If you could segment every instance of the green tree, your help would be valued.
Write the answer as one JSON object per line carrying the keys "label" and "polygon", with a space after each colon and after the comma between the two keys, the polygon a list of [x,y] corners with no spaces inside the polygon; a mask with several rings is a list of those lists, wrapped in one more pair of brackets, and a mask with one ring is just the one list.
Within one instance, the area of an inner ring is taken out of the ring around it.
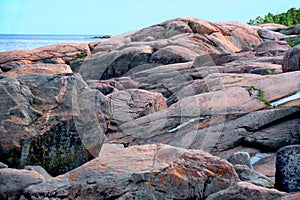
{"label": "green tree", "polygon": [[271,23],[282,24],[288,26],[294,25],[296,24],[300,24],[300,9],[292,8],[285,13],[276,14],[276,15],[269,13],[263,17],[259,16],[254,19],[250,19],[249,22],[246,22],[250,25],[257,25],[267,23]]}

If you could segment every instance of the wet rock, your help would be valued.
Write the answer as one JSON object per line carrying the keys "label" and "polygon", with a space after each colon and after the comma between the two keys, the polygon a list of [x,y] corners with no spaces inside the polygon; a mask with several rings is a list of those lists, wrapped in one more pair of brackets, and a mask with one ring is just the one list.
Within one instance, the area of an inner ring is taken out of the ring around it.
{"label": "wet rock", "polygon": [[262,187],[257,186],[253,184],[245,182],[240,182],[235,185],[225,190],[217,192],[217,193],[211,195],[206,199],[209,200],[234,200],[238,199],[243,200],[254,200],[258,199],[265,200],[272,200],[277,199],[287,194],[274,189],[269,189]]}
{"label": "wet rock", "polygon": [[71,199],[75,198],[122,199],[127,198],[148,199],[171,199],[175,198],[184,199],[204,199],[211,194],[227,188],[236,182],[237,176],[231,165],[226,161],[199,150],[187,150],[170,146],[157,144],[123,148],[117,145],[112,145],[107,144],[103,146],[104,154],[100,153],[99,157],[89,162],[78,168],[56,178],[51,182],[46,182],[28,187],[23,195],[24,199],[37,198],[58,198],[61,194],[65,198]]}
{"label": "wet rock", "polygon": [[299,164],[300,160],[300,145],[290,145],[292,146],[288,146],[284,147],[277,152],[276,159],[276,169],[275,184],[275,188],[279,190],[289,192],[293,192],[300,191],[300,168]]}
{"label": "wet rock", "polygon": [[283,59],[282,70],[283,72],[298,71],[300,70],[300,45],[297,45],[288,51],[285,55]]}
{"label": "wet rock", "polygon": [[54,76],[50,76],[38,74],[19,77],[18,79],[4,78],[0,79],[1,100],[0,107],[1,112],[0,117],[1,124],[0,127],[0,161],[5,163],[12,167],[21,167],[27,165],[39,165],[43,167],[52,175],[57,175],[63,173],[81,165],[99,154],[103,140],[109,117],[109,111],[107,103],[104,96],[98,91],[89,89],[78,74],[63,74]]}
{"label": "wet rock", "polygon": [[237,153],[233,153],[227,160],[234,165],[245,165],[249,167],[251,169],[253,168],[250,160],[250,156],[249,153],[245,152],[235,152]]}
{"label": "wet rock", "polygon": [[276,161],[276,155],[273,153],[259,153],[252,157],[252,158],[254,157],[258,158],[255,160],[258,162],[253,163],[253,166],[254,170],[270,178],[275,182]]}

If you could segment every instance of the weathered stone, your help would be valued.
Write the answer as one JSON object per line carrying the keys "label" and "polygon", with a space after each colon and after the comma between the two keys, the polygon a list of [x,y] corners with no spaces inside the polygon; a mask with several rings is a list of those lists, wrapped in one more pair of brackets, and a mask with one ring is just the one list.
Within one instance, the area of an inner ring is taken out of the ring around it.
{"label": "weathered stone", "polygon": [[249,167],[251,169],[253,169],[250,159],[250,157],[249,153],[245,152],[237,152],[235,153],[234,153],[227,159],[231,164],[236,165],[245,165]]}
{"label": "weathered stone", "polygon": [[183,47],[177,46],[168,46],[163,48],[162,48],[153,54],[150,59],[150,62],[158,63],[163,64],[168,64],[186,62],[192,61],[199,55],[189,49]]}
{"label": "weathered stone", "polygon": [[288,51],[285,55],[283,59],[282,70],[283,72],[298,71],[300,70],[300,44],[299,44]]}
{"label": "weathered stone", "polygon": [[93,54],[98,53],[107,53],[116,50],[122,46],[127,44],[131,42],[130,35],[131,34],[124,34],[122,35],[114,36],[107,40],[102,40],[95,42],[89,44],[90,49]]}
{"label": "weathered stone", "polygon": [[[247,137],[246,137],[242,140],[243,145],[254,147],[269,152],[275,152],[281,148],[285,146],[296,144],[299,144],[300,130],[300,119],[296,116],[300,114],[299,113],[295,113],[294,118],[296,119],[284,120],[284,119],[280,122],[264,129],[256,132]],[[290,116],[291,119],[293,116]]]}
{"label": "weathered stone", "polygon": [[7,72],[15,67],[22,65],[33,64],[69,64],[69,63],[90,55],[90,51],[88,45],[89,44],[71,43],[66,44],[57,44],[43,47],[30,50],[19,50],[4,52],[0,52],[0,68],[3,72]]}
{"label": "weathered stone", "polygon": [[23,65],[16,67],[13,69],[7,72],[1,74],[1,76],[4,76],[12,78],[16,78],[24,75],[33,74],[45,74],[51,76],[59,74],[68,73],[72,73],[72,71],[69,65],[63,64],[33,64],[29,65]]}
{"label": "weathered stone", "polygon": [[300,192],[296,192],[298,193],[290,193],[280,198],[280,200],[299,200],[300,198]]}
{"label": "weathered stone", "polygon": [[275,184],[275,188],[279,190],[289,192],[293,192],[300,191],[300,164],[299,166],[300,160],[300,145],[290,145],[292,146],[288,146],[284,147],[277,152],[276,159],[276,169]]}
{"label": "weathered stone", "polygon": [[86,59],[85,60],[78,71],[82,75],[84,79],[91,79],[96,80],[103,79],[107,79],[121,76],[128,72],[131,69],[137,66],[148,62],[149,58],[153,54],[153,49],[149,46],[139,46],[137,47],[130,47],[120,50],[112,51],[108,53],[102,54],[98,53]]}
{"label": "weathered stone", "polygon": [[43,181],[44,177],[36,172],[27,170],[19,170],[8,168],[4,168],[6,169],[0,169],[0,199],[19,199],[19,198],[23,192],[23,191],[26,187],[40,183]]}
{"label": "weathered stone", "polygon": [[142,47],[137,47],[127,48],[120,52],[120,55],[116,57],[112,63],[106,68],[103,74],[100,74],[100,79],[107,79],[117,77],[119,77],[123,75],[130,70],[130,69],[142,64],[147,63],[149,58],[153,52],[153,49],[149,46],[140,46]]}
{"label": "weathered stone", "polygon": [[263,39],[268,40],[278,40],[282,39],[287,35],[285,35],[281,33],[276,32],[264,29],[260,29],[259,31],[258,29],[258,33]]}
{"label": "weathered stone", "polygon": [[109,111],[107,103],[104,96],[98,91],[89,89],[78,74],[64,74],[53,76],[42,75],[42,74],[22,76],[17,79],[5,78],[0,79],[0,88],[1,92],[0,113],[0,161],[5,163],[12,167],[19,167],[27,165],[40,165],[46,169],[51,175],[57,175],[63,173],[81,165],[96,156],[100,150],[104,139],[104,134],[107,128],[107,120],[109,117]]}
{"label": "weathered stone", "polygon": [[287,35],[299,35],[300,33],[300,24],[296,24],[298,25],[294,25],[284,29],[280,30],[280,33]]}
{"label": "weathered stone", "polygon": [[267,75],[274,74],[275,73],[275,69],[263,68],[257,68],[250,70],[250,73],[255,74],[263,75]]}
{"label": "weathered stone", "polygon": [[238,165],[234,165],[234,168],[237,173],[238,174],[241,181],[245,181],[256,185],[268,188],[273,188],[274,186],[274,182],[270,179],[264,175],[251,169],[247,166],[246,165],[242,165],[236,164]]}
{"label": "weathered stone", "polygon": [[37,198],[58,198],[58,194],[63,194],[66,199],[80,198],[89,199],[93,198],[102,199],[122,199],[126,198],[147,199],[204,199],[211,194],[227,188],[236,182],[238,177],[230,164],[226,161],[199,150],[188,150],[165,145],[156,144],[123,148],[119,145],[114,145],[106,144],[103,148],[104,153],[100,153],[99,157],[87,163],[82,166],[56,178],[52,181],[46,182],[28,187],[23,195],[24,199]]}
{"label": "weathered stone", "polygon": [[225,190],[217,192],[217,193],[211,195],[206,199],[209,200],[237,200],[235,199],[244,200],[258,200],[256,199],[265,200],[271,200],[278,199],[283,196],[287,194],[274,189],[269,189],[262,187],[257,186],[253,184],[245,182],[238,182],[237,184]]}
{"label": "weathered stone", "polygon": [[266,23],[268,24],[262,24],[258,25],[259,27],[265,29],[265,30],[276,31],[287,28],[288,27],[280,24],[270,23]]}
{"label": "weathered stone", "polygon": [[108,99],[111,105],[112,117],[109,128],[110,130],[114,130],[122,124],[144,116],[167,108],[166,99],[159,93],[155,93],[144,90],[136,89],[128,89],[116,92],[115,92],[107,96]]}
{"label": "weathered stone", "polygon": [[234,61],[235,59],[234,57],[228,54],[221,54],[209,53],[211,54],[201,55],[203,56],[198,56],[193,63],[193,67],[197,67],[208,66],[218,66],[223,64],[226,63]]}
{"label": "weathered stone", "polygon": [[272,55],[280,55],[286,52],[290,49],[290,47],[287,43],[286,41],[268,41],[264,42],[255,47],[254,50],[255,50],[257,55],[269,54]]}
{"label": "weathered stone", "polygon": [[116,92],[120,90],[131,89],[137,89],[140,87],[140,83],[137,82],[132,80],[130,77],[119,77],[121,78],[117,78],[106,80],[90,80],[86,81],[90,88],[98,90],[105,95],[112,94],[110,93]]}
{"label": "weathered stone", "polygon": [[39,166],[25,166],[24,169],[36,172],[41,175],[45,178],[48,179],[52,179],[52,176],[48,174],[48,173],[43,167]]}

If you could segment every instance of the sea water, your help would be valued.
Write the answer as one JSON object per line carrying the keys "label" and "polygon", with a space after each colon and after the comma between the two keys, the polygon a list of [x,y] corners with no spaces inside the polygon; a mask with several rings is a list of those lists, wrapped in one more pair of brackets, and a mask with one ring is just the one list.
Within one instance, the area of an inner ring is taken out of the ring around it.
{"label": "sea water", "polygon": [[94,38],[93,39],[94,35],[42,35],[20,34],[0,34],[0,52],[14,50],[28,50],[40,47],[54,44],[65,43],[71,43],[76,42],[78,43],[91,42],[99,40],[99,38]]}

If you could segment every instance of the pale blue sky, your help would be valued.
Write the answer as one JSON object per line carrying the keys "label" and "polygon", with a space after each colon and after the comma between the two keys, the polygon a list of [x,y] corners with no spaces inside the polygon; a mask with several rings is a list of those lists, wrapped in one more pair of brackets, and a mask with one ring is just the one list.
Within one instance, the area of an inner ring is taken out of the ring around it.
{"label": "pale blue sky", "polygon": [[210,21],[228,21],[226,20],[246,22],[259,15],[263,16],[269,12],[276,13],[286,12],[291,7],[300,8],[300,0],[204,0],[172,0],[168,1],[164,0],[149,0],[145,1],[141,0],[46,0],[0,0],[0,33],[17,34],[115,34],[127,32],[152,25],[175,17],[190,16],[199,18]]}

